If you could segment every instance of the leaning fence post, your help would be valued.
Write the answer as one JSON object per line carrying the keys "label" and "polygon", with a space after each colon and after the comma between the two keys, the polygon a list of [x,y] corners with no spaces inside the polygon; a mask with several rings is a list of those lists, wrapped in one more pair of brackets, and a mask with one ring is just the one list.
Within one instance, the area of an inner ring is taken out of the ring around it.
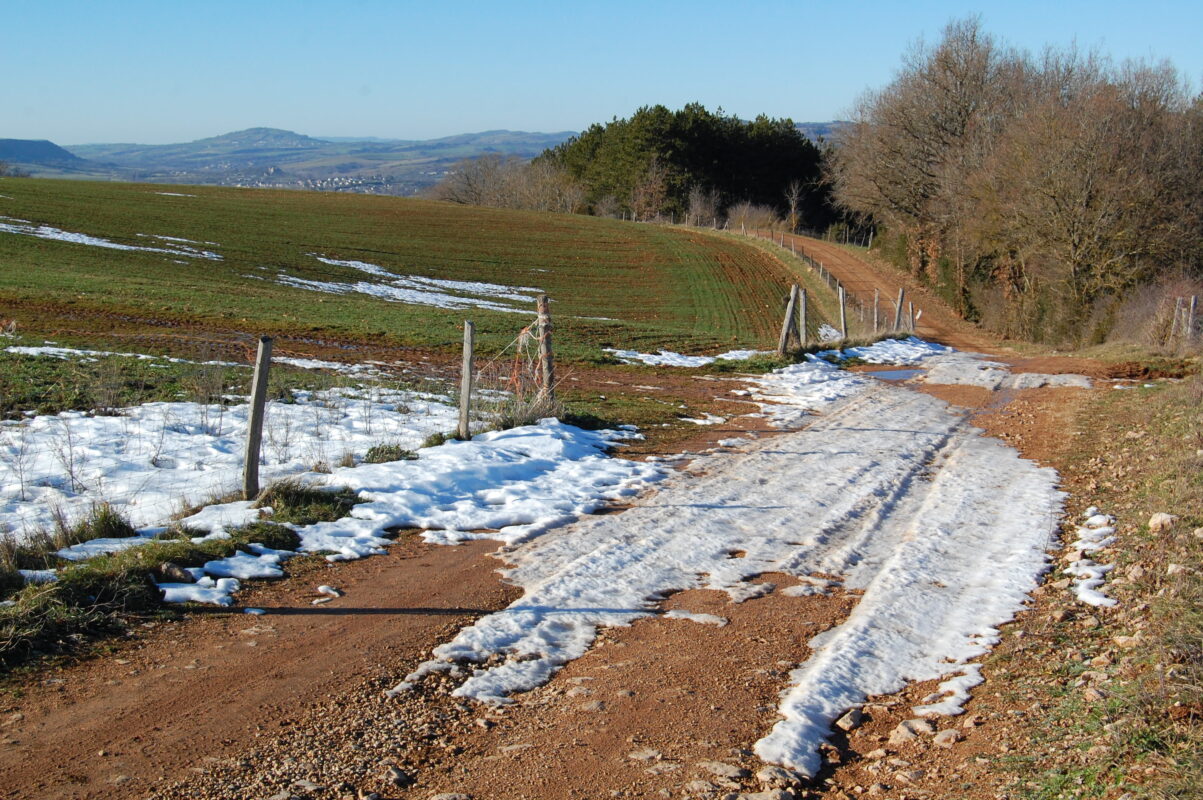
{"label": "leaning fence post", "polygon": [[538,395],[543,398],[554,402],[554,367],[552,347],[552,325],[549,307],[549,299],[547,295],[540,295],[536,301],[538,320],[538,344],[542,383]]}
{"label": "leaning fence post", "polygon": [[901,329],[903,304],[905,293],[904,287],[900,287],[898,296],[893,324],[892,332],[897,332]]}
{"label": "leaning fence post", "polygon": [[786,353],[788,345],[790,333],[795,323],[795,313],[798,300],[799,290],[798,284],[792,284],[790,292],[789,299],[787,304],[777,350],[778,356],[784,357]]}
{"label": "leaning fence post", "polygon": [[840,308],[840,317],[841,339],[848,339],[846,307],[846,293],[844,287],[837,283],[838,291],[838,296]]}
{"label": "leaning fence post", "polygon": [[244,455],[243,495],[245,500],[251,500],[259,494],[259,460],[272,347],[272,338],[260,336],[252,384],[250,413]]}
{"label": "leaning fence post", "polygon": [[466,441],[471,439],[470,423],[470,413],[474,376],[473,358],[474,344],[474,323],[470,321],[464,321],[463,356],[461,378],[458,436],[460,440]]}

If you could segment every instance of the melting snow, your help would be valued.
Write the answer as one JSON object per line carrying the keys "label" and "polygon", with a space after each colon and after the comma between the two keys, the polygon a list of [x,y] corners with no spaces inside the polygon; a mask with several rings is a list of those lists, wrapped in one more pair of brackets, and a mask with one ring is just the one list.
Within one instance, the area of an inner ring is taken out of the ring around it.
{"label": "melting snow", "polygon": [[[85,234],[65,231],[46,225],[40,225],[0,215],[0,232],[32,236],[43,239],[60,241],[117,250],[152,252],[214,260],[222,260],[222,256],[213,252],[180,244],[174,247],[159,247],[128,245]],[[187,240],[171,240],[181,242]]]}
{"label": "melting snow", "polygon": [[[72,521],[85,515],[96,502],[109,502],[137,527],[160,525],[181,508],[223,495],[240,485],[248,405],[225,406],[182,403],[151,403],[124,410],[118,417],[71,412],[0,423],[0,528],[6,526],[17,534],[53,526],[52,508],[61,508]],[[349,452],[362,454],[380,442],[395,442],[412,450],[432,433],[455,427],[456,409],[417,393],[388,390],[361,391],[337,389],[321,392],[297,392],[293,403],[271,402],[266,417],[261,472],[263,481],[310,470],[317,464],[333,465]]]}
{"label": "melting snow", "polygon": [[719,360],[739,361],[747,360],[763,353],[765,351],[749,350],[736,350],[713,356],[688,356],[665,350],[660,350],[658,354],[648,354],[630,350],[623,350],[605,347],[604,352],[608,352],[624,363],[641,363],[654,366],[693,367],[705,366]]}
{"label": "melting snow", "polygon": [[280,273],[276,278],[278,283],[308,290],[339,294],[362,293],[390,301],[452,309],[476,308],[509,313],[531,313],[535,297],[542,290],[531,287],[516,287],[473,281],[459,281],[395,274],[377,265],[359,261],[330,259],[314,254],[314,258],[325,264],[353,269],[383,279],[384,283],[361,281],[353,283],[309,280]]}
{"label": "melting snow", "polygon": [[[1106,574],[1114,569],[1114,564],[1099,564],[1084,555],[1065,567],[1065,572],[1074,577],[1073,592],[1079,601],[1095,607],[1111,607],[1117,604],[1116,600],[1099,591],[1105,580]],[[1116,542],[1113,516],[1098,513],[1097,508],[1091,507],[1084,515],[1084,520],[1076,529],[1077,540],[1069,546],[1071,550],[1086,554],[1107,548]]]}
{"label": "melting snow", "polygon": [[[393,691],[404,691],[424,675],[466,661],[479,665],[454,694],[496,704],[547,681],[562,665],[586,653],[601,626],[622,625],[652,613],[665,593],[686,588],[721,589],[738,602],[774,589],[748,580],[764,572],[834,575],[864,594],[847,621],[812,640],[813,658],[792,672],[780,710],[783,719],[755,748],[761,757],[814,775],[819,765],[818,748],[836,718],[871,694],[896,692],[909,681],[946,678],[941,691],[949,697],[931,709],[954,714],[976,671],[969,662],[997,641],[996,626],[1012,617],[1044,568],[1062,499],[1053,472],[1020,459],[1014,451],[965,424],[963,414],[930,397],[815,363],[797,365],[759,380],[759,396],[793,408],[773,415],[782,425],[810,424],[796,433],[744,443],[739,453],[701,457],[699,474],[670,476],[663,490],[620,515],[592,518],[504,551],[513,565],[506,577],[526,590],[521,600],[461,631]],[[506,657],[500,664],[483,665],[495,653]],[[744,550],[745,558],[730,559],[731,550]]]}

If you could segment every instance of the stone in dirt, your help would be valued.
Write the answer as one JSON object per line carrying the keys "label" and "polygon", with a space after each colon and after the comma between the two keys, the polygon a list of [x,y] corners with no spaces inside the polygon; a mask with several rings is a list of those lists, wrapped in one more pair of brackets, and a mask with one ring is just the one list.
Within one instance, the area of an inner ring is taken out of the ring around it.
{"label": "stone in dirt", "polygon": [[749,776],[749,772],[742,768],[721,762],[713,761],[705,761],[703,762],[698,762],[697,766],[710,773],[715,776],[732,779],[737,779],[744,778]]}
{"label": "stone in dirt", "polygon": [[802,779],[798,773],[776,766],[770,765],[762,768],[755,773],[755,778],[762,784],[772,788],[795,788],[802,785]]}
{"label": "stone in dirt", "polygon": [[918,719],[912,719],[901,722],[891,733],[888,740],[891,745],[899,745],[915,741],[920,734],[927,735],[934,733],[934,728],[926,720]]}
{"label": "stone in dirt", "polygon": [[777,788],[754,793],[744,793],[738,794],[738,800],[794,800],[795,796],[794,793],[784,789]]}
{"label": "stone in dirt", "polygon": [[1177,521],[1179,517],[1163,512],[1157,512],[1152,515],[1148,522],[1148,527],[1151,532],[1159,532],[1171,529]]}
{"label": "stone in dirt", "polygon": [[662,755],[660,751],[650,748],[644,748],[628,753],[628,759],[637,760],[649,761],[659,759]]}
{"label": "stone in dirt", "polygon": [[952,748],[954,744],[963,738],[962,734],[955,729],[946,729],[937,733],[933,739],[933,743],[937,746],[948,749]]}
{"label": "stone in dirt", "polygon": [[471,795],[460,793],[439,793],[441,794],[432,795],[428,800],[472,800]]}
{"label": "stone in dirt", "polygon": [[154,576],[159,583],[171,582],[180,583],[195,583],[195,578],[186,570],[174,562],[166,561],[157,566],[154,571]]}
{"label": "stone in dirt", "polygon": [[854,729],[860,725],[862,720],[862,710],[858,707],[853,708],[848,711],[836,721],[835,725],[843,731],[848,732]]}

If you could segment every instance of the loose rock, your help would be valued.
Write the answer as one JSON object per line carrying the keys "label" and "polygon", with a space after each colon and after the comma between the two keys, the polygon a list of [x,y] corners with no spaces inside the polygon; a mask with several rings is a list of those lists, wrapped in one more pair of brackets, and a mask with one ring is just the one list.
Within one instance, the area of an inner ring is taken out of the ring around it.
{"label": "loose rock", "polygon": [[933,743],[937,746],[948,749],[952,748],[954,744],[963,738],[962,734],[957,729],[946,729],[939,732],[934,736]]}
{"label": "loose rock", "polygon": [[755,778],[762,784],[772,788],[796,788],[802,784],[801,776],[796,773],[777,766],[770,765],[762,768],[755,773]]}
{"label": "loose rock", "polygon": [[859,726],[862,720],[862,710],[858,707],[854,707],[848,711],[836,721],[835,725],[842,730],[846,732],[850,731]]}
{"label": "loose rock", "polygon": [[1148,522],[1148,527],[1151,532],[1159,532],[1171,529],[1177,521],[1179,517],[1163,512],[1157,512],[1152,515]]}
{"label": "loose rock", "polygon": [[732,765],[721,762],[713,761],[707,761],[703,762],[698,762],[697,766],[717,777],[733,779],[738,779],[748,777],[750,773],[745,769]]}

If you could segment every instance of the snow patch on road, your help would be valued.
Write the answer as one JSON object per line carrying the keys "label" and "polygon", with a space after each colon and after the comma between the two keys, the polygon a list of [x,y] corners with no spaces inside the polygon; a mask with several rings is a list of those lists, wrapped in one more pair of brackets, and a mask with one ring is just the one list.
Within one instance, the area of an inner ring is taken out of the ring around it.
{"label": "snow patch on road", "polygon": [[772,414],[783,427],[808,423],[806,430],[744,443],[740,452],[699,457],[697,474],[673,474],[663,490],[620,515],[596,517],[503,551],[513,565],[506,577],[526,590],[519,601],[463,630],[392,691],[404,691],[426,674],[466,662],[477,666],[453,694],[495,704],[546,682],[562,665],[586,653],[601,626],[625,625],[654,613],[658,601],[671,592],[693,588],[724,589],[737,603],[773,590],[772,585],[749,582],[764,572],[837,576],[864,595],[846,622],[812,640],[813,658],[792,672],[777,726],[756,745],[761,757],[814,775],[819,766],[818,749],[836,718],[871,695],[896,692],[909,681],[948,677],[941,689],[950,696],[932,709],[955,714],[975,670],[968,663],[997,641],[997,626],[1012,617],[1044,568],[1062,499],[1053,471],[1037,467],[965,423],[965,415],[934,398],[853,375],[818,361],[791,367],[758,380],[758,397],[792,409]]}

